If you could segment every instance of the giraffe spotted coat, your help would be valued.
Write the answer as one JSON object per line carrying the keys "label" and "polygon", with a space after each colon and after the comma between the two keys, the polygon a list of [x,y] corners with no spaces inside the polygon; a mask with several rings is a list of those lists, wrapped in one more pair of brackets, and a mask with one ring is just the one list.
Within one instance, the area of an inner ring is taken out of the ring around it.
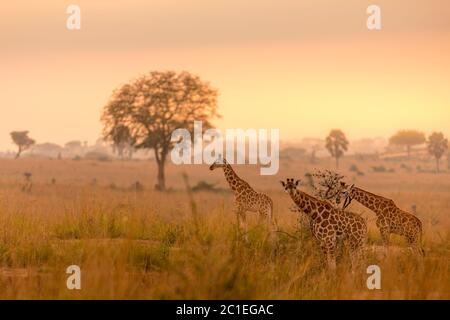
{"label": "giraffe spotted coat", "polygon": [[310,220],[311,231],[326,256],[329,267],[334,268],[336,263],[336,252],[338,240],[343,239],[345,244],[348,246],[352,260],[359,257],[361,250],[365,243],[367,231],[365,220],[360,216],[354,213],[344,211],[333,207],[328,201],[320,200],[304,192],[296,189],[300,180],[294,181],[294,179],[287,179],[286,182],[282,181],[282,185],[300,211],[306,214]]}
{"label": "giraffe spotted coat", "polygon": [[238,223],[243,222],[246,229],[246,211],[254,212],[258,212],[261,218],[268,221],[275,228],[275,220],[273,214],[273,203],[271,198],[265,194],[256,191],[244,180],[239,177],[234,171],[230,164],[223,158],[219,157],[210,167],[210,171],[221,167],[223,169],[225,177],[235,197],[235,208],[238,218]]}

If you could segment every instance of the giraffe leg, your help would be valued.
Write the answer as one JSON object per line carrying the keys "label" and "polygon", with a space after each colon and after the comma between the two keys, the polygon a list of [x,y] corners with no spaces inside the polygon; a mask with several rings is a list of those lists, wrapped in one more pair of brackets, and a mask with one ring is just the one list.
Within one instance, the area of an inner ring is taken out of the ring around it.
{"label": "giraffe leg", "polygon": [[277,225],[275,219],[273,215],[272,209],[273,208],[269,207],[265,210],[265,214],[264,215],[266,220],[267,226],[268,224],[272,232],[276,232],[277,228]]}
{"label": "giraffe leg", "polygon": [[408,236],[407,239],[409,245],[412,249],[413,253],[421,257],[424,257],[424,250],[421,245],[419,240],[419,236],[415,234],[415,235]]}
{"label": "giraffe leg", "polygon": [[381,229],[380,227],[380,232],[384,248],[383,250],[385,258],[387,256],[389,252],[390,234],[390,233],[387,227],[382,227]]}
{"label": "giraffe leg", "polygon": [[362,260],[362,254],[363,244],[361,240],[357,237],[355,236],[354,238],[353,236],[349,242],[349,250],[352,273],[356,268],[358,266],[359,266]]}
{"label": "giraffe leg", "polygon": [[380,224],[379,225],[377,221],[377,225],[379,228],[382,240],[384,246],[389,246],[390,238],[390,231],[388,227],[388,226]]}
{"label": "giraffe leg", "polygon": [[332,243],[332,241],[328,241],[322,245],[322,249],[325,256],[326,256],[326,260],[327,264],[329,270],[335,270],[336,268],[336,261],[335,248],[335,244]]}
{"label": "giraffe leg", "polygon": [[421,245],[420,237],[420,233],[413,233],[407,236],[407,241],[411,249],[413,255],[416,259],[419,270],[424,271],[424,259],[425,255],[424,250]]}
{"label": "giraffe leg", "polygon": [[422,258],[424,257],[424,250],[421,246],[420,244],[416,243],[412,245],[413,251],[415,254]]}
{"label": "giraffe leg", "polygon": [[390,232],[389,228],[389,224],[386,220],[385,218],[380,218],[376,220],[376,225],[378,228],[379,229],[382,240],[382,242],[384,246],[388,246],[389,244],[389,236]]}
{"label": "giraffe leg", "polygon": [[276,230],[271,223],[270,215],[269,214],[267,210],[263,209],[262,209],[258,212],[259,214],[259,224],[267,228],[268,226],[268,233],[266,237],[266,239],[268,239],[271,243],[274,239]]}
{"label": "giraffe leg", "polygon": [[270,199],[266,202],[263,202],[259,209],[258,214],[259,212],[259,221],[261,224],[264,223],[268,226],[269,230],[269,232],[268,239],[271,241],[275,240],[276,230],[277,232],[277,227],[274,219],[272,210],[273,206]]}
{"label": "giraffe leg", "polygon": [[270,211],[268,215],[267,216],[267,224],[269,225],[270,231],[270,240],[273,241],[276,239],[276,238],[278,227],[274,218],[273,213],[271,208]]}
{"label": "giraffe leg", "polygon": [[420,221],[417,227],[413,229],[413,244],[417,252],[421,257],[425,257],[425,251],[422,244],[422,225]]}
{"label": "giraffe leg", "polygon": [[247,233],[247,225],[245,211],[240,207],[239,206],[236,210],[238,232],[241,233],[241,228],[243,229],[243,233],[245,241],[246,240],[248,240]]}
{"label": "giraffe leg", "polygon": [[327,260],[328,268],[331,270],[335,270],[336,268],[336,260],[335,253],[333,251],[329,251],[327,255]]}

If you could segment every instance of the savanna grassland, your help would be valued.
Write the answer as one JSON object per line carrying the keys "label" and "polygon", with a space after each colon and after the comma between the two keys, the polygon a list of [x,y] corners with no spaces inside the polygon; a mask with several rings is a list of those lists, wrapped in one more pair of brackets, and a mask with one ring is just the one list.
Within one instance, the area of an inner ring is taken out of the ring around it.
{"label": "savanna grassland", "polygon": [[[364,161],[348,158],[341,162],[342,173],[363,188],[393,199],[403,209],[410,211],[415,204],[417,215],[423,222],[425,258],[420,259],[404,246],[403,239],[392,236],[392,248],[387,251],[381,247],[380,235],[375,225],[375,215],[354,202],[349,209],[367,218],[369,229],[368,246],[361,266],[352,274],[348,260],[343,254],[335,273],[328,272],[322,264],[321,254],[306,229],[298,224],[299,213],[291,212],[291,200],[282,190],[278,180],[288,177],[299,178],[306,182],[304,175],[315,168],[333,168],[333,160],[323,159],[313,166],[306,161],[282,160],[277,176],[260,176],[257,166],[235,166],[236,172],[256,189],[270,195],[274,201],[276,218],[281,231],[271,238],[265,226],[259,225],[255,213],[248,213],[249,223],[248,241],[244,241],[238,234],[233,213],[233,196],[228,190],[221,170],[210,172],[207,166],[167,166],[167,183],[171,190],[164,193],[153,191],[156,169],[152,161],[108,161],[25,158],[23,160],[0,159],[0,298],[7,299],[307,299],[450,299],[450,174],[421,173],[403,168],[398,162]],[[366,286],[366,266],[379,264],[382,274],[382,290],[368,290]],[[81,290],[67,290],[66,285],[66,268],[73,264],[81,266]],[[218,184],[218,190],[193,192],[190,197],[182,177],[183,172],[188,174],[190,186],[195,186],[200,180]],[[374,172],[369,168],[380,163],[396,172]],[[358,175],[348,170],[354,162],[365,175]],[[25,171],[33,174],[28,183],[24,176]],[[416,163],[406,163],[414,169]]]}

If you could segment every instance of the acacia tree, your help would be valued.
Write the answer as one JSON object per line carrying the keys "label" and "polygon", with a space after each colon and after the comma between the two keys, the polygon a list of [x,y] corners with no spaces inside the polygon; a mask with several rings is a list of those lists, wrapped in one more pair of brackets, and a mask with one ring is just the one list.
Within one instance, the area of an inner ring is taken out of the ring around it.
{"label": "acacia tree", "polygon": [[408,159],[410,156],[410,154],[412,146],[422,144],[426,142],[425,134],[416,130],[401,130],[391,137],[389,141],[390,144],[393,145],[405,146],[407,151]]}
{"label": "acacia tree", "polygon": [[153,149],[158,169],[156,189],[165,191],[165,165],[167,157],[175,142],[170,141],[172,133],[175,129],[183,128],[193,132],[194,120],[203,121],[203,130],[211,127],[210,119],[217,116],[217,91],[210,87],[209,83],[203,81],[197,76],[185,71],[178,73],[171,71],[162,72],[152,71],[114,91],[110,100],[103,110],[102,121],[104,125],[104,136],[108,139],[112,138],[111,133],[118,127],[124,126],[128,129],[133,142],[133,146],[137,149]]}
{"label": "acacia tree", "polygon": [[336,168],[340,167],[339,166],[339,158],[343,156],[345,151],[347,151],[349,142],[348,141],[345,135],[341,130],[337,129],[333,129],[326,138],[326,145],[325,143],[326,148],[330,153],[333,158],[335,158],[336,162]]}
{"label": "acacia tree", "polygon": [[112,127],[110,131],[106,133],[106,137],[112,141],[113,150],[114,150],[122,160],[125,154],[126,152],[130,159],[134,149],[133,145],[135,144],[135,140],[132,136],[130,130],[127,126],[123,125],[119,125]]}
{"label": "acacia tree", "polygon": [[430,154],[434,156],[436,161],[436,172],[439,172],[439,165],[440,159],[448,149],[448,141],[441,132],[433,132],[429,137],[427,142],[428,146],[428,150]]}
{"label": "acacia tree", "polygon": [[34,144],[35,144],[35,140],[31,139],[28,135],[29,131],[14,131],[10,133],[10,134],[14,144],[18,145],[18,151],[16,154],[15,159],[19,158],[22,152],[29,148]]}

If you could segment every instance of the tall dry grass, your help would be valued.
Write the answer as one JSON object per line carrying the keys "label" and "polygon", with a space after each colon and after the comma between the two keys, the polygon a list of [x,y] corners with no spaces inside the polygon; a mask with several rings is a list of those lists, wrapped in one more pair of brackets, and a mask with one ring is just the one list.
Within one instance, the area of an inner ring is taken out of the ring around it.
{"label": "tall dry grass", "polygon": [[[0,165],[0,298],[5,299],[303,299],[384,299],[450,299],[450,175],[407,173],[397,169],[395,173],[373,173],[369,170],[371,163],[358,163],[366,175],[354,177],[346,170],[342,171],[362,187],[392,198],[403,208],[409,210],[414,203],[424,226],[424,245],[428,255],[421,260],[404,247],[402,238],[393,237],[393,246],[387,251],[382,248],[379,233],[375,226],[374,214],[353,203],[351,209],[367,217],[369,228],[368,248],[360,267],[352,273],[345,254],[339,259],[337,270],[332,274],[324,268],[321,254],[305,228],[298,228],[298,214],[290,211],[291,202],[277,182],[284,177],[301,177],[314,166],[284,161],[278,176],[259,176],[257,168],[240,166],[235,170],[257,189],[266,192],[273,198],[279,227],[284,232],[271,239],[267,227],[258,224],[255,214],[249,213],[249,232],[247,241],[242,241],[236,228],[232,194],[226,191],[193,193],[194,208],[185,188],[181,173],[188,171],[191,186],[202,180],[214,182],[226,190],[223,174],[219,171],[209,172],[205,166],[180,167],[168,166],[168,184],[173,190],[164,194],[153,191],[155,167],[150,161],[110,162],[36,159],[1,160]],[[366,266],[378,264],[382,272],[382,290],[368,290],[366,286]],[[82,290],[67,290],[65,268],[74,264],[81,266]],[[23,172],[32,172],[32,187],[30,192],[22,192]],[[137,180],[145,187],[141,192],[131,187]],[[314,167],[330,167],[328,159]],[[347,169],[353,160],[346,160],[341,166]]]}

